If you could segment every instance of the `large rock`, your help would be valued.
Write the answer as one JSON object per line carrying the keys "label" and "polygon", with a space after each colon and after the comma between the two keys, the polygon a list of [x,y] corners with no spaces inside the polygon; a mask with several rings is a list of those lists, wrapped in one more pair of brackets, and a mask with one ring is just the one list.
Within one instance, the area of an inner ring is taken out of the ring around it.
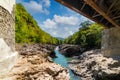
{"label": "large rock", "polygon": [[15,51],[15,14],[14,16],[15,12],[14,10],[15,2],[17,0],[1,0],[0,3],[0,38],[3,38],[7,44],[11,49],[13,51]]}
{"label": "large rock", "polygon": [[18,57],[18,53],[16,52],[12,52],[11,48],[8,46],[2,38],[0,38],[0,76],[3,75],[4,75],[10,71],[13,66],[17,63]]}
{"label": "large rock", "polygon": [[89,51],[82,54],[79,58],[78,64],[74,64],[75,61],[71,61],[73,62],[69,63],[69,67],[73,70],[73,72],[81,76],[82,78],[82,80],[120,80],[120,62],[116,60],[115,60],[112,58],[108,58],[103,56],[100,52],[100,51],[95,50],[97,51],[91,50],[93,51]]}
{"label": "large rock", "polygon": [[81,52],[81,47],[78,45],[74,45],[64,44],[59,46],[59,50],[61,53],[62,54],[66,56],[66,57],[70,57],[74,56],[79,55],[83,52]]}

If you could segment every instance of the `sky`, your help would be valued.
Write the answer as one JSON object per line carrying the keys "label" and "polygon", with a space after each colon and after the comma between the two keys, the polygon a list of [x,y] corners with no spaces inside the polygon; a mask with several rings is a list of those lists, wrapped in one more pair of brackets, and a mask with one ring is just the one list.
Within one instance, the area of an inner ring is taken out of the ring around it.
{"label": "sky", "polygon": [[79,14],[72,10],[60,4],[54,0],[17,0],[17,3],[19,3],[23,4],[26,9],[34,18],[37,22],[41,29],[42,29],[53,36],[56,37],[66,38],[71,35],[75,32],[78,31],[80,23],[85,21],[88,20],[88,19]]}

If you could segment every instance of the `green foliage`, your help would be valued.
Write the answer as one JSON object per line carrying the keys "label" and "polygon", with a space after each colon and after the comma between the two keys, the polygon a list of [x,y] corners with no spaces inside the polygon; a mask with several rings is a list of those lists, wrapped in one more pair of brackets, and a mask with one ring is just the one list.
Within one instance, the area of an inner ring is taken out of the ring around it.
{"label": "green foliage", "polygon": [[17,43],[38,43],[42,42],[40,43],[56,44],[60,44],[62,41],[57,39],[53,37],[49,34],[45,32],[41,29],[40,28],[37,23],[34,19],[26,10],[23,5],[19,4],[16,4],[16,10],[15,23],[16,26],[15,27],[16,36],[15,34],[16,42]]}
{"label": "green foliage", "polygon": [[81,27],[82,26],[79,30],[79,31],[70,36],[64,40],[64,43],[73,44],[78,44],[82,46],[82,47],[89,48],[100,48],[101,46],[101,40],[103,27],[95,23],[90,23],[89,25],[89,22],[86,22],[82,23]]}

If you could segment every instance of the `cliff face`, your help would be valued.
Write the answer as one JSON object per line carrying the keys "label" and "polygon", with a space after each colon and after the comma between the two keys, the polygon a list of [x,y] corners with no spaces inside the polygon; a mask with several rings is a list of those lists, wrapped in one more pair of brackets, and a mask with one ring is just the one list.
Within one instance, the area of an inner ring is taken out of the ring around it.
{"label": "cliff face", "polygon": [[[6,1],[2,0],[0,2],[0,38],[3,38],[7,44],[9,47],[10,45],[10,47],[14,52],[15,48],[15,31],[14,27],[15,27],[14,23],[16,23],[14,21],[14,17],[12,11],[13,13],[13,7],[10,6],[11,4],[13,6],[13,3],[10,3],[6,4]],[[9,2],[8,0],[7,2]]]}
{"label": "cliff face", "polygon": [[70,80],[69,74],[68,70],[59,65],[49,61],[49,54],[51,46],[50,49],[47,45],[48,49],[47,49],[45,45],[39,44],[33,44],[31,45],[25,45],[21,46],[17,45],[17,50],[19,50],[20,55],[21,53],[20,58],[18,64],[14,66],[14,67],[7,76],[6,74],[5,76],[0,78],[0,79],[5,80],[5,79],[14,80]]}

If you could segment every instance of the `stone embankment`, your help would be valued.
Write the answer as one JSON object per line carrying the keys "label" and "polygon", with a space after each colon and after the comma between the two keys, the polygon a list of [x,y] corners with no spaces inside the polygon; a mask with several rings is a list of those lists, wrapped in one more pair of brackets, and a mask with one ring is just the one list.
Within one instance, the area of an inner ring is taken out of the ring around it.
{"label": "stone embankment", "polygon": [[52,49],[53,51],[55,46],[50,45],[34,44],[30,45],[30,44],[28,45],[22,45],[24,46],[17,45],[17,50],[19,51],[20,55],[19,61],[9,73],[10,74],[8,74],[4,76],[0,77],[0,80],[70,80],[70,78],[68,70],[65,68],[64,68],[58,64],[56,64],[52,62],[49,61],[49,56],[51,52]]}
{"label": "stone embankment", "polygon": [[104,57],[100,52],[100,50],[93,50],[85,52],[83,54],[79,56],[79,59],[71,61],[70,63],[69,61],[69,66],[72,71],[76,74],[81,76],[82,80],[120,80],[120,62],[118,60],[114,60],[114,59],[109,57],[108,59],[108,57]]}

